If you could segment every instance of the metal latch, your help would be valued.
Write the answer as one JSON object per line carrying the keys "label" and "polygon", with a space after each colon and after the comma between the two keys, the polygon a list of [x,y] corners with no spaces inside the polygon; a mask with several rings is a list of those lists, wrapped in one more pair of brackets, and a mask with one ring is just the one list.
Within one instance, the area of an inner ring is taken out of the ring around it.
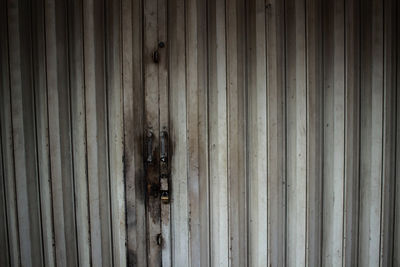
{"label": "metal latch", "polygon": [[161,145],[160,152],[160,194],[161,200],[164,204],[168,204],[170,202],[169,191],[169,177],[168,156],[168,135],[166,131],[162,131],[160,135],[160,141]]}
{"label": "metal latch", "polygon": [[147,156],[146,159],[147,164],[151,164],[153,160],[153,134],[152,132],[148,130],[146,136]]}

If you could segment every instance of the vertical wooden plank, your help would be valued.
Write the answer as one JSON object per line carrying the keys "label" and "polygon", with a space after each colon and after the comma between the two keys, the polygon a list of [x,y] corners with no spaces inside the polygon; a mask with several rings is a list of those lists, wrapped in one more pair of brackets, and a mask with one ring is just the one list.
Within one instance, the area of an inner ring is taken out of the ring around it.
{"label": "vertical wooden plank", "polygon": [[305,13],[304,11],[305,5],[304,1],[294,1],[290,0],[285,3],[286,11],[286,64],[287,68],[286,81],[286,98],[287,108],[286,112],[287,142],[287,212],[287,266],[303,266],[307,263],[305,261],[306,233],[306,211],[307,205],[306,201],[307,183],[307,126],[306,122],[307,114],[307,101],[306,68]]}
{"label": "vertical wooden plank", "polygon": [[266,87],[267,83],[266,78],[266,30],[265,5],[264,1],[254,0],[249,3],[248,26],[249,41],[248,46],[249,59],[248,66],[248,126],[248,175],[249,189],[248,193],[249,203],[248,219],[249,243],[249,257],[248,261],[250,266],[260,266],[268,262],[268,215],[267,156],[267,93]]}
{"label": "vertical wooden plank", "polygon": [[209,137],[210,163],[209,167],[210,177],[210,224],[211,238],[210,242],[211,256],[211,265],[216,266],[228,266],[229,251],[228,214],[228,184],[227,169],[228,165],[227,160],[227,101],[226,68],[225,9],[225,1],[217,0],[208,2],[209,6],[209,40],[209,119]]}
{"label": "vertical wooden plank", "polygon": [[[6,194],[5,189],[6,191],[5,176],[3,170],[3,151],[1,141],[0,144],[0,212],[1,216],[0,225],[0,266],[10,266],[10,260],[9,256],[10,254],[8,236],[7,228],[7,223],[6,198]],[[1,139],[1,132],[0,137]]]}
{"label": "vertical wooden plank", "polygon": [[144,73],[144,85],[145,95],[144,99],[145,121],[145,128],[146,140],[151,139],[151,151],[147,151],[147,143],[146,146],[146,157],[152,157],[151,162],[146,161],[147,203],[146,217],[147,223],[147,237],[148,253],[147,258],[149,266],[159,266],[161,263],[161,248],[157,243],[158,236],[161,232],[161,206],[159,192],[160,187],[159,172],[159,143],[160,121],[159,98],[158,63],[153,60],[153,54],[158,48],[158,23],[157,0],[143,1],[144,31],[143,53]]}
{"label": "vertical wooden plank", "polygon": [[17,208],[15,185],[16,183],[15,178],[14,165],[13,140],[11,110],[11,104],[9,52],[8,19],[8,12],[7,1],[2,1],[0,8],[0,39],[3,40],[0,44],[0,73],[1,77],[0,82],[0,95],[1,107],[0,109],[1,144],[3,159],[3,166],[5,193],[7,217],[4,217],[7,221],[10,262],[10,266],[20,266],[20,260],[19,237],[18,225]]}
{"label": "vertical wooden plank", "polygon": [[322,265],[327,266],[337,266],[342,264],[343,211],[344,187],[344,173],[345,123],[344,119],[345,111],[345,67],[344,63],[345,57],[344,6],[344,2],[338,1],[325,2],[324,9],[324,82],[324,157],[323,162],[324,166],[323,173],[323,220]]}
{"label": "vertical wooden plank", "polygon": [[393,266],[393,233],[394,219],[395,175],[395,160],[396,150],[395,146],[396,134],[396,52],[396,20],[396,6],[394,2],[389,0],[383,3],[384,22],[383,31],[384,31],[383,38],[383,67],[384,71],[383,75],[383,138],[382,175],[381,219],[380,240],[380,266]]}
{"label": "vertical wooden plank", "polygon": [[142,69],[142,2],[139,0],[134,1],[124,0],[122,4],[122,20],[123,64],[124,112],[124,169],[126,185],[126,209],[128,261],[128,266],[147,266],[146,245],[145,201],[145,181],[143,160],[143,108],[144,100],[143,96]]}
{"label": "vertical wooden plank", "polygon": [[190,220],[189,223],[189,256],[190,266],[201,266],[200,233],[200,216],[199,177],[199,112],[198,61],[198,52],[197,48],[198,38],[198,29],[197,25],[198,21],[198,1],[188,0],[186,7],[186,30],[185,34],[186,38],[186,75],[187,97],[187,123],[188,169],[188,195]]}
{"label": "vertical wooden plank", "polygon": [[322,196],[323,148],[323,103],[322,76],[323,72],[322,68],[323,64],[322,55],[322,3],[321,1],[307,0],[305,13],[306,12],[307,63],[307,141],[307,170],[308,174],[307,189],[307,242],[306,261],[308,266],[321,266],[322,240]]}
{"label": "vertical wooden plank", "polygon": [[383,127],[383,99],[384,93],[383,80],[383,6],[381,1],[362,1],[361,63],[361,129],[360,166],[360,201],[359,256],[359,266],[379,266],[380,227],[382,176],[382,155],[383,135],[382,131]]}
{"label": "vertical wooden plank", "polygon": [[198,74],[197,78],[198,84],[198,124],[199,135],[198,139],[199,149],[198,165],[199,179],[199,199],[200,205],[199,210],[200,222],[200,242],[199,246],[200,252],[200,266],[208,267],[210,264],[210,213],[209,162],[209,144],[208,133],[209,117],[208,112],[209,108],[208,97],[208,41],[207,37],[208,21],[208,16],[207,1],[197,1],[197,6],[198,10],[197,21],[198,28],[197,33],[197,56]]}
{"label": "vertical wooden plank", "polygon": [[9,36],[10,83],[11,89],[11,106],[14,158],[17,206],[19,230],[19,236],[21,259],[21,265],[26,266],[40,266],[43,264],[39,201],[37,163],[36,159],[34,105],[31,52],[31,47],[30,45],[32,41],[30,3],[22,1],[14,1],[10,0],[8,3],[8,32],[14,33]]}
{"label": "vertical wooden plank", "polygon": [[89,196],[89,202],[91,249],[91,257],[93,266],[112,266],[112,243],[110,215],[109,180],[107,138],[107,107],[105,81],[105,64],[104,60],[105,50],[104,46],[105,42],[104,38],[104,1],[95,1],[84,1],[83,10],[84,38],[84,51],[85,95],[86,121],[87,133],[86,131]]}
{"label": "vertical wooden plank", "polygon": [[[166,47],[168,43],[167,29],[168,25],[167,14],[168,13],[167,6],[168,2],[164,0],[157,0],[157,20],[158,42],[158,49],[160,57],[160,61],[158,64],[158,80],[159,100],[160,132],[166,132],[167,134],[166,138],[169,139],[169,111],[168,107],[169,103],[168,78],[168,51]],[[171,208],[170,203],[165,203],[161,200],[161,225],[162,247],[162,266],[168,267],[172,265],[171,252]],[[164,175],[166,171],[169,175],[170,154],[170,150],[167,146],[167,156],[165,164],[160,161],[160,177]],[[170,177],[166,177],[170,187]],[[171,144],[167,139],[167,145]],[[162,153],[160,148],[160,158]]]}
{"label": "vertical wooden plank", "polygon": [[71,148],[70,101],[69,87],[67,33],[66,2],[56,2],[49,0],[46,3],[45,15],[46,17],[46,55],[48,98],[50,156],[54,222],[55,242],[56,262],[58,266],[68,266],[77,264],[76,230],[75,223],[74,182]]}
{"label": "vertical wooden plank", "polygon": [[68,27],[69,57],[70,67],[69,71],[70,77],[71,99],[71,119],[72,123],[71,127],[73,154],[72,154],[74,170],[75,189],[75,202],[78,260],[79,266],[86,266],[90,265],[90,243],[89,220],[89,208],[88,195],[86,150],[85,97],[84,79],[83,46],[82,1],[68,1]]}
{"label": "vertical wooden plank", "polygon": [[267,49],[267,109],[268,119],[267,123],[268,133],[267,139],[268,145],[268,193],[269,205],[268,222],[269,230],[268,248],[269,266],[285,266],[285,224],[286,220],[285,213],[285,203],[286,193],[285,184],[286,180],[285,175],[285,84],[284,78],[285,76],[284,51],[284,2],[272,0],[266,6],[267,25],[266,41]]}
{"label": "vertical wooden plank", "polygon": [[106,41],[107,83],[108,111],[108,129],[109,143],[110,185],[112,235],[113,263],[116,266],[126,266],[126,251],[125,206],[124,178],[123,175],[123,100],[121,55],[122,57],[121,44],[121,22],[120,18],[121,10],[121,1],[106,1]]}
{"label": "vertical wooden plank", "polygon": [[36,1],[32,8],[32,13],[33,19],[32,23],[33,27],[33,69],[35,93],[36,123],[38,165],[41,209],[41,213],[44,256],[44,264],[47,266],[54,266],[55,262],[54,237],[51,185],[49,150],[48,113],[46,69],[46,57],[45,22],[45,8],[44,1]]}
{"label": "vertical wooden plank", "polygon": [[400,5],[397,1],[396,11],[397,13],[396,42],[397,40],[396,49],[396,153],[395,157],[396,161],[396,167],[395,171],[396,177],[395,176],[396,182],[395,204],[394,233],[393,266],[400,265],[400,50],[399,45],[400,37]]}
{"label": "vertical wooden plank", "polygon": [[345,108],[346,112],[345,117],[345,189],[344,217],[343,266],[357,266],[358,240],[359,181],[360,137],[360,1],[356,0],[346,1],[345,9],[346,13],[345,22],[346,34],[345,38],[346,42],[345,78],[346,92],[345,98],[346,98]]}
{"label": "vertical wooden plank", "polygon": [[188,224],[189,220],[188,213],[188,184],[187,177],[188,173],[187,162],[187,118],[186,111],[188,106],[186,100],[187,99],[185,69],[186,56],[185,51],[185,2],[182,0],[173,0],[169,2],[168,10],[169,26],[168,30],[169,42],[169,91],[170,136],[172,141],[171,178],[172,187],[171,212],[172,248],[172,266],[189,266],[189,231]]}
{"label": "vertical wooden plank", "polygon": [[228,147],[228,159],[229,217],[229,266],[246,266],[247,260],[247,238],[246,223],[247,219],[246,202],[246,178],[245,165],[246,159],[245,148],[246,144],[245,135],[245,85],[244,69],[245,52],[244,48],[245,36],[244,15],[245,1],[237,0],[239,1],[226,1],[226,40],[227,80],[227,93]]}

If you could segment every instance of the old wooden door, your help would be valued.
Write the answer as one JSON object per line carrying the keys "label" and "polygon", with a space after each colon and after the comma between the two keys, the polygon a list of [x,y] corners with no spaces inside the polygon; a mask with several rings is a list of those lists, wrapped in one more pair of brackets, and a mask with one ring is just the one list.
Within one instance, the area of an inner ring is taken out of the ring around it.
{"label": "old wooden door", "polygon": [[2,0],[0,7],[0,266],[136,266],[140,267],[307,266],[400,266],[400,4],[395,0],[283,0]]}

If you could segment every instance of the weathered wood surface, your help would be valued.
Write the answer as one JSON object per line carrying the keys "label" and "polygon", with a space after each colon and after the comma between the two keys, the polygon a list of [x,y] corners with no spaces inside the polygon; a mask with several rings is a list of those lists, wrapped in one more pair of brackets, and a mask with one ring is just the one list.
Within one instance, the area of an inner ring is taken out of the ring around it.
{"label": "weathered wood surface", "polygon": [[286,27],[286,131],[286,168],[287,182],[286,180],[287,192],[287,235],[286,254],[288,266],[304,266],[306,263],[306,244],[307,202],[307,159],[308,155],[307,146],[307,100],[306,71],[307,67],[306,54],[306,18],[304,10],[305,1],[287,1],[285,8],[286,17],[291,19],[287,20]]}
{"label": "weathered wood surface", "polygon": [[360,23],[359,0],[346,1],[345,11],[346,9],[346,22],[345,26],[346,32],[345,40],[346,40],[345,46],[346,51],[345,70],[346,99],[345,108],[346,112],[345,137],[345,175],[344,226],[343,263],[344,266],[353,266],[357,265],[358,253],[358,241],[359,193],[359,170],[360,148],[360,76]]}
{"label": "weathered wood surface", "polygon": [[187,91],[186,80],[185,27],[185,5],[183,0],[169,0],[168,15],[169,20],[168,29],[168,34],[169,40],[167,49],[169,50],[169,108],[170,120],[171,158],[170,162],[171,166],[171,184],[172,188],[171,193],[171,224],[172,246],[172,262],[173,266],[189,266],[189,218],[188,207],[189,203],[188,196],[188,181],[187,176],[188,172],[187,157],[188,146],[187,127]]}
{"label": "weathered wood surface", "polygon": [[[0,119],[1,123],[0,170],[0,266],[252,266],[396,266],[400,264],[400,175],[400,78],[399,57],[400,5],[394,0],[383,1],[259,0],[200,0],[101,0],[58,1],[52,0],[7,0],[0,3]],[[161,204],[157,189],[159,185],[159,133],[168,130],[170,139],[170,205]],[[145,133],[151,128],[153,135],[153,165],[146,169]],[[156,49],[161,60],[156,64],[151,56]]]}
{"label": "weathered wood surface", "polygon": [[248,206],[249,221],[248,230],[248,261],[250,266],[259,266],[265,264],[268,260],[267,248],[268,240],[268,212],[267,169],[268,165],[267,158],[267,107],[266,103],[267,97],[266,84],[267,86],[266,53],[266,22],[264,1],[250,1],[248,5],[248,40],[248,81],[247,102],[248,112],[247,116],[248,154],[248,197],[249,201]]}
{"label": "weathered wood surface", "polygon": [[324,97],[323,104],[324,108],[323,112],[324,116],[324,136],[323,179],[322,204],[323,215],[322,234],[323,238],[322,247],[322,260],[321,264],[324,266],[337,266],[342,263],[343,247],[342,248],[343,228],[344,175],[345,127],[345,70],[344,65],[345,59],[344,6],[344,2],[336,1],[327,1],[325,6],[323,15],[324,19],[323,59],[324,63],[323,75],[323,91]]}

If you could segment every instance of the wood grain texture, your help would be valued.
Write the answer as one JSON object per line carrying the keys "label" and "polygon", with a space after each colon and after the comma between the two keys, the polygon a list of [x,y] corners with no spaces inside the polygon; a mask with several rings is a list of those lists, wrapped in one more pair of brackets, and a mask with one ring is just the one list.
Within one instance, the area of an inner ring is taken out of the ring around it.
{"label": "wood grain texture", "polygon": [[286,219],[285,204],[286,192],[285,183],[286,181],[285,172],[285,94],[284,33],[284,3],[281,1],[271,1],[269,6],[266,7],[266,21],[267,85],[267,122],[268,134],[267,138],[268,146],[268,205],[269,209],[268,216],[268,232],[269,236],[268,241],[268,261],[271,266],[280,266],[285,265],[285,236],[286,232],[285,225]]}
{"label": "wood grain texture", "polygon": [[324,105],[323,92],[323,54],[322,56],[323,47],[322,10],[323,2],[311,0],[306,2],[306,11],[307,15],[306,19],[307,43],[307,120],[307,170],[308,174],[307,189],[307,234],[306,261],[309,266],[321,266],[322,242],[322,213],[323,209],[322,205],[323,165],[323,118],[324,114],[323,109]]}
{"label": "wood grain texture", "polygon": [[302,266],[306,264],[305,260],[306,234],[306,213],[307,205],[306,201],[307,183],[307,125],[306,121],[307,115],[307,97],[306,74],[306,63],[305,14],[303,9],[304,5],[304,1],[287,1],[286,7],[286,67],[286,123],[287,131],[286,135],[287,149],[287,166],[287,252],[287,260],[286,264],[289,266]]}
{"label": "wood grain texture", "polygon": [[86,153],[87,153],[86,130],[85,96],[84,75],[83,29],[83,18],[82,20],[83,5],[82,1],[70,1],[68,7],[68,28],[69,56],[70,68],[69,72],[70,76],[71,112],[72,144],[72,152],[74,171],[74,179],[75,185],[74,190],[75,196],[76,228],[77,234],[78,264],[82,266],[90,265],[91,258],[90,251],[90,228],[89,207],[88,184]]}
{"label": "wood grain texture", "polygon": [[112,262],[110,203],[108,154],[107,125],[107,106],[105,76],[105,47],[103,27],[104,27],[104,2],[85,1],[83,6],[84,30],[85,93],[86,123],[87,129],[86,133],[87,147],[88,181],[90,225],[91,245],[91,254],[92,264],[96,266],[110,266]]}
{"label": "wood grain texture", "polygon": [[396,69],[396,119],[396,159],[395,157],[396,162],[395,177],[396,184],[395,191],[396,189],[395,198],[395,208],[394,229],[394,233],[393,237],[394,241],[393,256],[393,265],[400,265],[400,196],[399,198],[400,192],[400,64],[400,52],[398,46],[399,46],[400,24],[400,16],[398,15],[400,11],[400,6],[397,2],[397,17],[396,26],[397,34],[396,43],[397,48]]}
{"label": "wood grain texture", "polygon": [[170,134],[172,154],[171,165],[171,184],[172,188],[171,197],[171,218],[172,252],[172,266],[189,266],[189,244],[188,183],[187,174],[188,176],[187,155],[188,148],[187,123],[187,118],[186,109],[188,108],[187,103],[186,71],[185,66],[186,62],[185,43],[186,38],[185,33],[185,2],[181,0],[173,0],[169,2],[168,13],[169,23],[168,27],[169,45],[169,103],[170,125]]}
{"label": "wood grain texture", "polygon": [[77,264],[76,228],[75,220],[74,178],[73,174],[71,133],[69,76],[67,31],[66,2],[60,2],[46,1],[45,17],[46,27],[47,76],[49,117],[49,134],[50,156],[52,189],[54,220],[54,227],[56,250],[56,264],[60,266],[68,266]]}
{"label": "wood grain texture", "polygon": [[[9,253],[9,247],[7,227],[7,220],[4,219],[0,221],[0,265],[3,266],[9,266],[10,264]],[[2,218],[6,218],[7,213],[6,210],[6,194],[5,189],[6,191],[5,182],[5,176],[3,170],[3,163],[2,146],[0,142],[0,178],[0,213],[2,217]]]}
{"label": "wood grain texture", "polygon": [[359,241],[359,264],[362,266],[375,266],[379,265],[380,253],[380,225],[382,181],[383,131],[383,99],[385,91],[383,87],[383,77],[384,73],[383,66],[383,4],[379,1],[363,1],[361,7],[361,12],[362,19],[366,22],[362,25],[361,40],[361,122],[360,177],[360,208]]}
{"label": "wood grain texture", "polygon": [[400,39],[398,36],[400,35],[400,16],[398,15],[400,11],[400,6],[397,2],[397,19],[396,24],[397,36],[396,41],[397,45],[396,72],[396,109],[396,157],[395,181],[396,185],[395,190],[395,206],[394,210],[395,214],[394,223],[394,233],[393,237],[394,241],[393,254],[393,265],[400,265],[400,196],[399,198],[400,192],[400,52],[398,47]]}
{"label": "wood grain texture", "polygon": [[13,137],[11,113],[11,99],[10,76],[9,53],[8,22],[8,10],[7,6],[8,2],[3,1],[0,9],[2,13],[0,17],[1,20],[0,27],[1,40],[7,40],[0,42],[0,76],[1,74],[0,92],[1,110],[0,108],[1,133],[2,163],[3,169],[6,205],[6,217],[3,217],[7,224],[9,254],[10,266],[16,266],[20,265],[19,233],[18,228],[17,207],[16,196],[13,145]]}
{"label": "wood grain texture", "polygon": [[210,223],[209,225],[210,216],[209,209],[210,211],[209,164],[209,156],[208,149],[209,145],[208,132],[209,119],[208,90],[208,46],[207,29],[208,25],[207,20],[203,19],[208,17],[207,1],[197,1],[198,12],[197,21],[198,29],[197,33],[198,35],[197,42],[198,86],[198,129],[199,154],[198,158],[199,186],[199,199],[200,203],[199,212],[200,216],[199,220],[200,234],[200,242],[199,246],[200,254],[200,266],[210,267],[210,248],[209,244],[210,240]]}
{"label": "wood grain texture", "polygon": [[208,34],[209,48],[209,94],[208,98],[209,104],[209,156],[210,163],[209,167],[210,177],[210,201],[212,204],[210,208],[210,245],[211,253],[210,258],[212,266],[228,266],[229,262],[228,191],[228,164],[227,160],[228,144],[227,138],[228,134],[227,130],[227,99],[226,56],[226,48],[225,29],[226,25],[225,8],[225,2],[221,0],[213,2],[209,2],[209,30]]}
{"label": "wood grain texture", "polygon": [[359,197],[359,187],[360,141],[360,1],[357,0],[347,1],[345,7],[346,13],[345,22],[346,34],[345,38],[346,42],[345,78],[346,92],[346,99],[345,108],[346,112],[345,139],[345,186],[344,227],[343,266],[353,266],[357,265],[358,255]]}
{"label": "wood grain texture", "polygon": [[394,225],[393,223],[394,219],[395,182],[396,150],[395,142],[396,138],[396,77],[395,73],[396,69],[396,59],[393,52],[396,46],[395,32],[396,26],[395,16],[396,8],[394,1],[387,1],[383,3],[384,21],[384,33],[383,60],[383,88],[384,92],[383,99],[383,132],[382,179],[381,216],[380,243],[380,266],[389,266],[393,265],[393,253],[394,241],[393,237]]}
{"label": "wood grain texture", "polygon": [[[150,151],[146,148],[146,158],[151,154],[152,162],[146,162],[146,188],[147,208],[146,212],[148,256],[148,266],[157,266],[161,265],[161,248],[157,243],[158,236],[161,232],[161,206],[159,193],[160,183],[160,168],[159,164],[160,154],[160,100],[159,96],[158,63],[153,59],[158,47],[158,9],[157,0],[143,1],[144,14],[143,12],[143,43],[144,97],[145,135],[147,140],[149,134],[152,134],[152,143]],[[158,61],[162,61],[160,55]]]}
{"label": "wood grain texture", "polygon": [[325,12],[324,17],[324,71],[324,130],[323,193],[323,220],[322,265],[327,266],[339,266],[342,262],[343,213],[344,187],[344,180],[345,120],[345,63],[344,3],[338,1],[326,2],[324,9]]}
{"label": "wood grain texture", "polygon": [[39,266],[43,264],[42,247],[38,185],[38,175],[36,163],[36,146],[34,102],[34,90],[33,86],[31,53],[29,45],[32,43],[32,34],[30,30],[31,22],[30,3],[23,1],[8,1],[8,32],[14,33],[9,38],[10,94],[11,92],[11,113],[13,141],[14,166],[19,166],[14,169],[15,175],[16,200],[17,206],[19,238],[21,260],[20,264],[24,266]]}
{"label": "wood grain texture", "polygon": [[127,266],[126,252],[125,199],[123,167],[123,99],[122,76],[122,65],[121,22],[120,18],[121,10],[121,1],[107,1],[105,6],[107,23],[105,31],[106,37],[106,71],[107,75],[106,79],[108,106],[108,141],[109,149],[108,160],[110,165],[109,169],[111,212],[111,216],[113,263],[116,266]]}
{"label": "wood grain texture", "polygon": [[143,126],[143,108],[144,100],[143,95],[142,62],[142,30],[142,1],[122,1],[122,21],[123,65],[122,69],[123,73],[124,103],[124,166],[126,201],[127,253],[128,266],[147,266],[146,245],[145,201],[145,197],[143,145],[144,140],[143,135],[144,131]]}
{"label": "wood grain texture", "polygon": [[227,76],[227,99],[228,155],[228,182],[229,230],[229,266],[246,266],[247,262],[247,233],[246,229],[247,225],[246,194],[246,172],[245,168],[246,164],[245,143],[245,119],[246,115],[245,110],[245,69],[244,65],[245,59],[245,1],[226,1],[226,22]]}
{"label": "wood grain texture", "polygon": [[36,1],[32,8],[32,30],[33,42],[32,46],[33,54],[33,72],[34,78],[35,98],[37,146],[37,150],[38,160],[37,164],[39,176],[39,180],[41,211],[41,217],[44,258],[44,264],[47,266],[54,266],[55,262],[54,236],[53,217],[53,206],[52,199],[51,176],[49,143],[48,98],[47,90],[46,49],[46,42],[45,35],[46,31],[45,24],[45,16],[44,1]]}
{"label": "wood grain texture", "polygon": [[185,33],[186,39],[186,66],[188,70],[186,73],[187,95],[187,108],[187,117],[188,167],[188,199],[190,218],[189,232],[190,266],[201,266],[200,231],[200,206],[199,165],[199,113],[201,113],[199,106],[199,82],[198,57],[199,55],[197,46],[198,44],[198,14],[198,1],[189,0],[186,6],[186,29]]}
{"label": "wood grain texture", "polygon": [[[263,0],[187,0],[104,0],[100,1],[8,0],[0,3],[0,141],[0,183],[0,266],[15,266],[271,266],[397,266],[399,262],[399,131],[399,57],[400,5],[394,0],[379,1]],[[160,202],[160,133],[163,129],[169,133],[170,204]],[[147,164],[146,132],[153,131],[153,164]],[[160,61],[154,62],[153,53],[158,50]]]}
{"label": "wood grain texture", "polygon": [[264,1],[249,1],[248,20],[248,51],[249,55],[248,68],[248,108],[247,113],[248,126],[248,175],[249,215],[248,252],[249,250],[248,261],[250,266],[259,266],[268,262],[268,213],[267,156],[267,108],[266,103],[267,97],[266,84],[266,48],[265,44],[266,38],[266,22]]}
{"label": "wood grain texture", "polygon": [[[168,72],[169,62],[167,45],[169,44],[168,39],[168,2],[164,0],[157,0],[157,21],[158,25],[157,27],[158,43],[156,43],[160,56],[160,61],[158,65],[158,77],[159,99],[160,103],[159,105],[160,127],[161,132],[167,133],[167,145],[166,150],[168,155],[167,158],[167,171],[169,171],[169,165],[171,161],[170,153],[169,118],[169,87]],[[172,266],[171,233],[171,207],[169,203],[161,203],[161,218],[162,252],[162,266],[168,267]],[[168,177],[169,187],[171,183],[171,177]],[[160,151],[160,159],[161,157],[161,149]]]}

